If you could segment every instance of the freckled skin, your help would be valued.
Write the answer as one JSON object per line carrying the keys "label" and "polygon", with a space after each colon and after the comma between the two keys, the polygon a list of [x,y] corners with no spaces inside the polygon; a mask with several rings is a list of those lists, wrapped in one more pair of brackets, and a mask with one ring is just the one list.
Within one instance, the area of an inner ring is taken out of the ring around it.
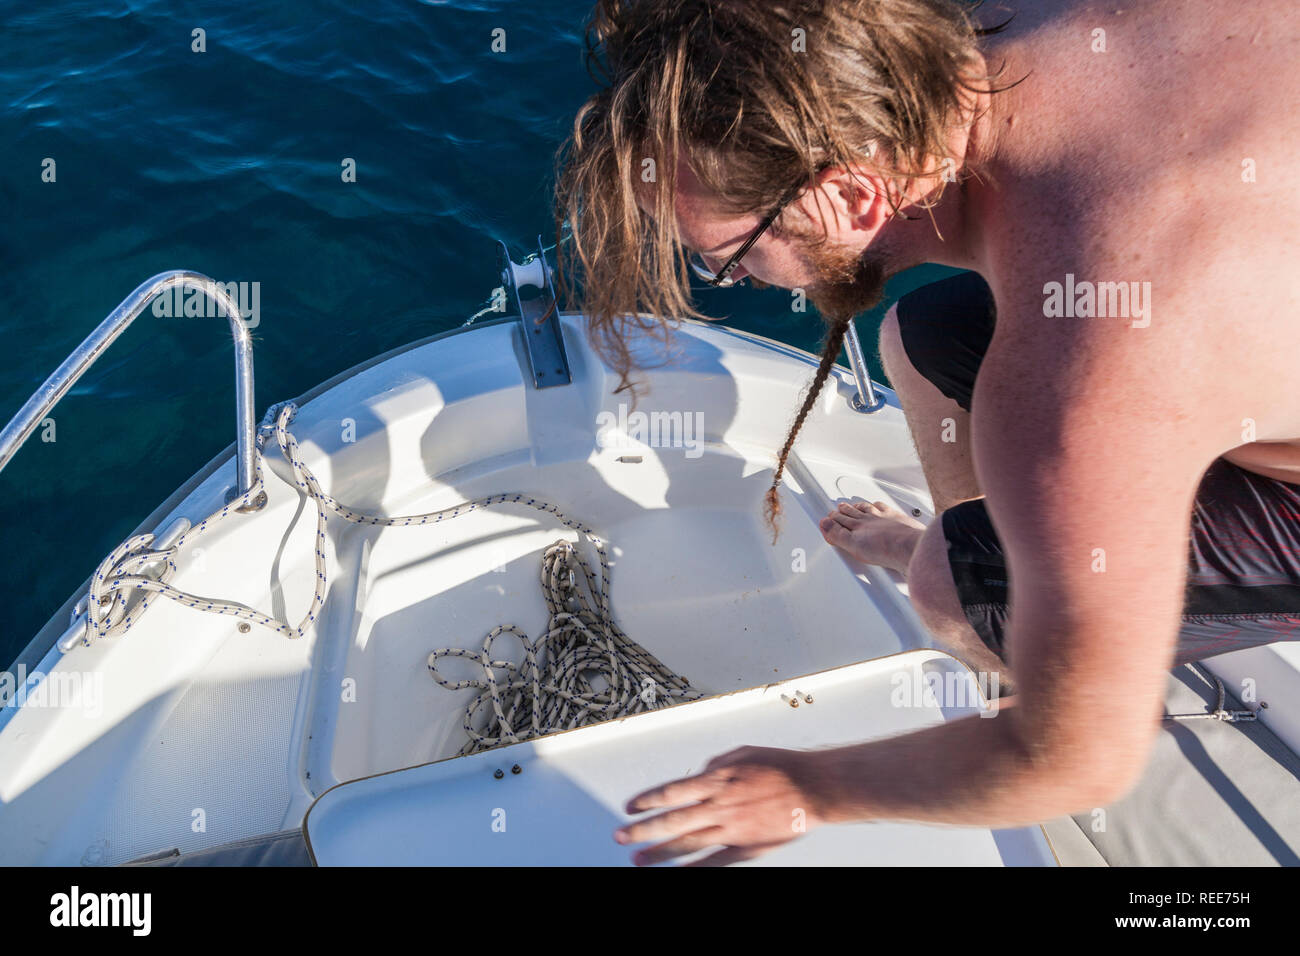
{"label": "freckled skin", "polygon": [[[975,269],[991,283],[999,320],[975,389],[969,436],[974,475],[998,529],[1017,590],[1007,632],[1018,692],[997,719],[958,721],[896,739],[803,754],[761,750],[719,758],[720,767],[636,799],[636,810],[702,805],[679,829],[653,822],[624,829],[624,841],[668,841],[704,831],[729,862],[791,839],[786,804],[810,807],[809,824],[874,818],[985,826],[1023,825],[1110,803],[1135,784],[1154,737],[1182,609],[1190,507],[1201,475],[1217,456],[1281,480],[1300,482],[1300,404],[1294,392],[1300,344],[1300,191],[1295,190],[1300,152],[1300,9],[1294,3],[1021,3],[1010,28],[981,47],[1007,82],[1029,75],[1017,88],[980,99],[985,114],[956,144],[983,172],[946,192],[932,213],[896,220],[882,200],[854,187],[844,171],[828,170],[801,206],[822,202],[832,211],[831,241],[845,248],[887,253],[893,272],[924,261]],[[1046,317],[1044,284],[1064,281],[1068,272],[1081,281],[1151,283],[1150,317],[1144,328],[1123,317]],[[720,217],[684,163],[676,210],[686,241],[719,265],[756,225],[756,217]],[[811,282],[813,262],[796,239],[777,234],[760,240],[737,271],[787,289]],[[1105,549],[1106,573],[1092,570],[1095,548]],[[1105,52],[1094,51],[1097,29],[1105,31]]]}

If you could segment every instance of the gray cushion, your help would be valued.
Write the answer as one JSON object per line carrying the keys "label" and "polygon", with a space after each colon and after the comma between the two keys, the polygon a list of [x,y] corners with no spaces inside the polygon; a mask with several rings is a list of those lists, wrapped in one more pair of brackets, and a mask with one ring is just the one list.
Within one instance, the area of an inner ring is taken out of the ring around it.
{"label": "gray cushion", "polygon": [[[1102,813],[1086,812],[1074,815],[1074,822],[1109,865],[1118,866],[1300,865],[1300,759],[1259,721],[1195,720],[1163,721],[1150,760],[1136,789]],[[1171,674],[1166,703],[1166,714],[1212,711],[1217,707],[1218,687],[1201,669],[1186,665]],[[1053,839],[1064,864],[1088,864],[1088,854],[1071,847],[1071,839]],[[1228,692],[1224,707],[1229,710],[1246,709]],[[1049,836],[1061,833],[1058,820],[1048,827]]]}

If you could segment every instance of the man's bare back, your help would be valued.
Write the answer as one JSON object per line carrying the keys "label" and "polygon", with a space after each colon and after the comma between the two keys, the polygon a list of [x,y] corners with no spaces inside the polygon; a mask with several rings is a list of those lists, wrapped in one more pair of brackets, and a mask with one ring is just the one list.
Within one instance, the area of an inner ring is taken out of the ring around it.
{"label": "man's bare back", "polygon": [[[1105,4],[1047,2],[1020,6],[1008,30],[988,44],[987,62],[1005,65],[1004,77],[1026,81],[992,98],[993,188],[973,187],[971,212],[981,221],[989,274],[1019,362],[1033,368],[1041,351],[1069,341],[1084,349],[1104,337],[1134,351],[1128,405],[1109,401],[1119,370],[1087,362],[1076,385],[1079,402],[1096,401],[1097,414],[1147,418],[1152,429],[1175,426],[1160,415],[1164,394],[1189,395],[1196,420],[1185,427],[1204,438],[1207,449],[1251,471],[1288,481],[1300,481],[1300,402],[1295,399],[1296,357],[1300,355],[1300,289],[1294,265],[1299,251],[1300,196],[1293,187],[1300,144],[1300,70],[1300,28],[1294,3],[1226,7],[1224,16],[1214,15],[1210,3]],[[1150,324],[1111,336],[1130,324],[1117,317],[1043,317],[1043,282],[1067,282],[1063,270],[1074,266],[1076,282],[1150,282]],[[1065,325],[1063,338],[1041,335],[1045,322]]]}

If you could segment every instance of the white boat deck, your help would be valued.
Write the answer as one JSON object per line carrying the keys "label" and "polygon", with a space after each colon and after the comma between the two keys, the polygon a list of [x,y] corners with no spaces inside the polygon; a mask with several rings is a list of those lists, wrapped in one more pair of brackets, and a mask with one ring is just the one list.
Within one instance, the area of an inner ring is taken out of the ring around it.
{"label": "white boat deck", "polygon": [[[743,744],[803,749],[860,742],[865,728],[883,738],[986,710],[970,672],[953,658],[936,651],[913,651],[521,743],[490,751],[356,780],[330,789],[313,805],[303,827],[317,865],[544,865],[562,862],[575,865],[630,866],[630,850],[612,840],[614,829],[631,819],[623,807],[630,795],[699,770],[713,757]],[[806,835],[742,865],[775,866],[824,865],[1053,865],[1052,849],[1038,827],[997,830],[954,828],[942,833],[922,825],[877,822],[813,828]],[[904,707],[902,689],[927,686],[961,688],[947,703],[920,693]],[[807,807],[790,810],[792,830],[806,821]],[[797,693],[802,705],[794,709],[786,702]],[[706,849],[681,862],[708,857]]]}
{"label": "white boat deck", "polygon": [[[565,316],[565,340],[574,380],[568,387],[533,389],[516,321],[489,323],[392,353],[309,392],[291,426],[308,464],[330,494],[360,512],[417,514],[500,491],[531,493],[592,526],[610,545],[613,614],[626,632],[701,691],[726,694],[932,646],[895,575],[850,563],[823,542],[815,524],[839,499],[884,499],[929,521],[931,503],[897,402],[869,415],[851,410],[852,378],[837,368],[796,444],[786,480],[784,533],[774,546],[761,520],[761,501],[796,402],[791,383],[811,377],[814,363],[805,353],[715,326],[684,324],[673,365],[651,371],[636,411],[676,416],[685,442],[603,446],[595,439],[606,416],[631,422],[615,379],[590,352],[577,317]],[[341,783],[444,760],[464,743],[460,719],[472,691],[448,692],[431,679],[425,660],[436,646],[478,647],[491,627],[514,623],[534,636],[548,618],[538,578],[542,550],[577,534],[530,508],[506,504],[427,527],[377,528],[329,518],[326,604],[311,634],[298,641],[158,599],[127,635],[63,653],[51,645],[67,623],[66,606],[33,643],[49,649],[34,667],[51,681],[83,679],[100,692],[94,708],[0,708],[0,864],[117,864],[174,847],[185,853],[298,828],[316,799]],[[312,600],[315,514],[271,442],[266,455],[268,506],[223,522],[179,553],[175,587],[242,603],[296,624]],[[907,829],[912,862],[950,857],[968,862],[1045,862],[1036,829],[1008,842],[988,834],[920,827]],[[141,527],[149,531],[183,515],[196,523],[219,508],[234,472],[228,455],[214,462]],[[825,742],[900,732],[907,724],[875,712],[870,721],[844,712]],[[607,803],[644,783],[614,776],[599,785]],[[1276,708],[1267,719],[1294,734],[1295,708]],[[723,732],[744,743],[749,725],[739,713]],[[617,749],[618,729],[647,715],[590,735]],[[904,843],[896,843],[881,857],[907,863]],[[438,773],[460,772],[472,764],[450,760]],[[1270,678],[1271,692],[1290,686],[1291,677]]]}
{"label": "white boat deck", "polygon": [[[866,416],[850,409],[851,377],[840,369],[807,424],[790,464],[783,535],[774,547],[762,523],[761,502],[792,410],[791,374],[812,375],[808,356],[723,329],[694,324],[684,326],[674,366],[649,373],[651,388],[633,411],[589,350],[575,318],[564,319],[574,384],[540,391],[525,383],[517,322],[493,323],[401,352],[342,380],[302,405],[292,426],[309,465],[329,492],[358,511],[417,514],[495,491],[528,491],[592,526],[610,543],[612,611],[625,631],[702,691],[724,693],[929,645],[892,575],[848,564],[820,538],[815,522],[841,497],[887,498],[908,509],[929,507],[901,412],[894,406]],[[31,707],[9,709],[0,740],[0,863],[120,863],[170,846],[189,851],[297,826],[315,797],[342,781],[446,758],[462,745],[461,714],[472,691],[451,692],[435,684],[424,665],[430,649],[442,646],[478,647],[491,627],[513,622],[534,635],[547,619],[538,577],[541,551],[555,540],[579,536],[532,509],[504,504],[431,527],[377,528],[330,518],[327,601],[313,633],[298,642],[159,599],[125,636],[61,654],[53,648],[38,667],[46,674],[80,674],[103,681],[98,715]],[[185,591],[242,602],[296,624],[311,600],[315,514],[271,442],[266,457],[268,506],[256,514],[229,519],[183,549],[172,584]],[[624,442],[596,442],[602,411],[625,420],[631,411],[674,413],[693,427],[666,447]],[[219,507],[231,470],[223,466],[201,480],[158,526],[181,514],[196,522]]]}

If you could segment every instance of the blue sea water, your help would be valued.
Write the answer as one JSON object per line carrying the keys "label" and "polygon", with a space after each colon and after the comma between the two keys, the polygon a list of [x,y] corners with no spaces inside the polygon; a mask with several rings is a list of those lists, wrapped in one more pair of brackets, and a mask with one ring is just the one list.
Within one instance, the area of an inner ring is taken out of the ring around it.
{"label": "blue sea water", "polygon": [[[518,259],[552,231],[550,199],[554,152],[592,86],[582,64],[582,34],[592,0],[293,2],[4,2],[0,4],[0,262],[8,306],[0,315],[0,420],[7,420],[87,333],[145,278],[171,268],[191,268],[223,281],[260,282],[260,323],[255,332],[258,411],[386,349],[459,325],[482,307],[495,284],[495,239],[504,240]],[[221,319],[157,318],[147,311],[55,409],[53,442],[38,431],[0,476],[0,659],[8,663],[99,562],[161,501],[234,438],[230,338]],[[787,291],[740,289],[702,293],[700,307],[733,325],[815,351],[821,331],[815,315],[791,313]],[[888,300],[948,271],[927,267],[894,278]],[[857,323],[870,353],[884,306]],[[356,161],[356,183],[341,181],[343,158]],[[492,52],[492,33],[505,29],[506,52]],[[55,182],[42,181],[45,159],[54,159]],[[198,29],[205,31],[206,52],[191,49]]]}

